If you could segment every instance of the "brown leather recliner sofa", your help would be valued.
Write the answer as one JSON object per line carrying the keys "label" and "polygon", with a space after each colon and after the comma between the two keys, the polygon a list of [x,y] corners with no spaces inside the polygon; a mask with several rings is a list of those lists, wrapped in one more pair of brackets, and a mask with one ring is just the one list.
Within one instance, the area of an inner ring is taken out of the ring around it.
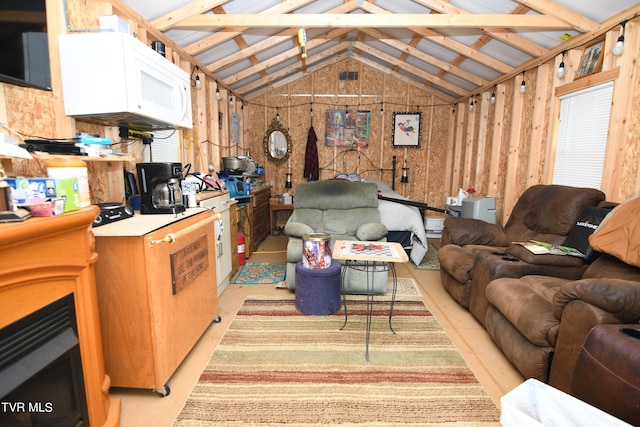
{"label": "brown leather recliner sofa", "polygon": [[487,332],[509,360],[525,377],[539,379],[569,394],[573,371],[581,348],[591,328],[600,324],[627,324],[640,322],[640,269],[604,253],[590,265],[579,280],[571,280],[547,276],[532,275],[519,278],[502,278],[491,281],[485,290],[489,303],[485,325]]}
{"label": "brown leather recliner sofa", "polygon": [[440,248],[437,255],[440,263],[440,273],[442,284],[455,300],[467,308],[484,326],[488,304],[485,294],[486,286],[494,279],[502,277],[521,277],[525,275],[535,274],[574,279],[580,278],[587,266],[580,259],[567,256],[544,255],[528,256],[525,249],[511,243],[517,241],[537,240],[558,244],[563,243],[585,206],[596,206],[606,198],[603,192],[594,189],[555,185],[536,185],[527,189],[517,201],[504,227],[469,218],[449,217],[445,219]]}
{"label": "brown leather recliner sofa", "polygon": [[[618,366],[602,366],[597,370],[584,369],[579,363],[586,339],[597,325],[631,325],[640,323],[640,197],[615,207],[589,239],[589,243],[600,255],[590,264],[586,264],[579,278],[563,278],[547,274],[497,278],[489,282],[483,290],[487,305],[484,325],[488,333],[504,354],[525,377],[538,379],[570,394],[575,394],[576,383],[611,384],[621,381],[640,385],[640,371],[634,369],[626,371],[627,378],[621,379]],[[629,396],[610,396],[612,388],[602,387],[589,390],[589,403],[635,424],[638,419],[637,412],[640,408],[640,387],[629,387]],[[600,350],[601,361],[619,365],[621,358],[629,358],[628,366],[633,366],[638,357],[632,354],[623,355],[615,348]],[[489,264],[491,253],[482,253],[477,256],[476,262]],[[630,417],[628,398],[634,400],[636,409]],[[510,257],[517,253],[512,246],[504,250]],[[543,255],[559,259],[573,258],[566,256]],[[576,378],[575,375],[590,375],[594,378]],[[514,264],[525,262],[518,259]],[[535,258],[541,255],[529,255]]]}

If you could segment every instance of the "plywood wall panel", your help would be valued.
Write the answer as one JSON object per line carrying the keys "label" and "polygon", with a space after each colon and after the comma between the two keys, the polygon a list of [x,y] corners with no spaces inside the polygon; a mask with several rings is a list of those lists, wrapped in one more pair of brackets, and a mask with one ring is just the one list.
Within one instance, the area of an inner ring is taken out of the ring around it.
{"label": "plywood wall panel", "polygon": [[[447,136],[454,116],[453,108],[447,105],[433,106],[432,111],[429,134],[429,142],[426,155],[427,174],[425,178],[425,194],[419,199],[434,207],[444,208],[445,201],[448,195],[446,174],[444,172],[448,157],[449,145],[450,140]],[[432,211],[429,215],[436,215]]]}
{"label": "plywood wall panel", "polygon": [[[59,138],[56,132],[55,125],[55,118],[53,105],[54,99],[52,92],[41,90],[31,89],[4,83],[5,97],[7,101],[6,109],[8,122],[13,129],[28,137],[52,138],[53,139]],[[76,135],[66,135],[61,138],[68,138]]]}

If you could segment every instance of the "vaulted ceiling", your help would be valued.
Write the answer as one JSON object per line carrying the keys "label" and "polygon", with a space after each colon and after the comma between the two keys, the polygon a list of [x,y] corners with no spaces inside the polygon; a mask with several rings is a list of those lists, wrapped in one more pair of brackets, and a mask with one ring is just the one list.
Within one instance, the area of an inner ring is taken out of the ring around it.
{"label": "vaulted ceiling", "polygon": [[[137,0],[122,0],[130,7],[192,56],[221,83],[243,98],[250,99],[342,59],[351,58],[451,101],[461,99],[542,63],[570,48],[577,47],[596,36],[617,27],[623,30],[622,21],[640,14],[640,4],[634,0],[449,0]],[[306,58],[302,54],[300,29],[304,29]]]}

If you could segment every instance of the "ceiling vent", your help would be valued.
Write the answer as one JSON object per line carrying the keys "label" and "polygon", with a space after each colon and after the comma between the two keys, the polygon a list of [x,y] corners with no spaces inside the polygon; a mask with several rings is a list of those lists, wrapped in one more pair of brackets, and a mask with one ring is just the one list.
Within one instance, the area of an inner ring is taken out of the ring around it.
{"label": "ceiling vent", "polygon": [[358,72],[339,71],[339,80],[354,81],[358,80]]}

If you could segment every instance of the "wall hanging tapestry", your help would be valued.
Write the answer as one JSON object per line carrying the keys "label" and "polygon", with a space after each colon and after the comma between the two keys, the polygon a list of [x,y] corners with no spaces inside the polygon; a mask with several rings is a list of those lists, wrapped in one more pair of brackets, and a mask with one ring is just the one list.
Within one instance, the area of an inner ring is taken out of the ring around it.
{"label": "wall hanging tapestry", "polygon": [[370,111],[348,110],[327,110],[325,114],[325,146],[353,146],[366,147],[369,145],[370,133]]}

